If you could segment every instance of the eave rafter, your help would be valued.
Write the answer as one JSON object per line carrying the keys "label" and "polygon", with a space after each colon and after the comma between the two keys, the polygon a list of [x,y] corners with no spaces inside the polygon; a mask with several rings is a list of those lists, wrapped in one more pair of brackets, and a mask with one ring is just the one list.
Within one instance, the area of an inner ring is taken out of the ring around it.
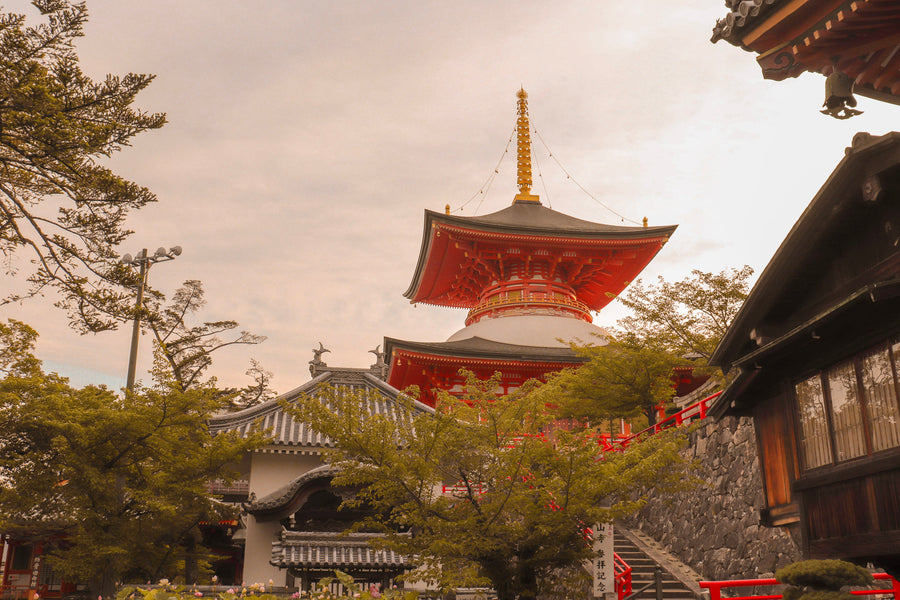
{"label": "eave rafter", "polygon": [[838,70],[850,77],[861,94],[865,88],[875,93],[900,94],[900,7],[895,0],[868,0],[840,1],[833,0],[819,3],[796,1],[785,4],[784,8],[773,13],[741,35],[741,45],[746,49],[760,53],[757,59],[765,79],[780,80],[796,76],[805,71],[817,72],[827,76]]}

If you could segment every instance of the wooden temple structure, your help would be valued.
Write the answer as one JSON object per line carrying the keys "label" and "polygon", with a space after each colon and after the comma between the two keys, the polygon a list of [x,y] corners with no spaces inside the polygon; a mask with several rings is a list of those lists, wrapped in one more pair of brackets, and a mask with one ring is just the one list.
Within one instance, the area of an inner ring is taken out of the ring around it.
{"label": "wooden temple structure", "polygon": [[900,573],[900,132],[877,136],[860,133],[771,259],[712,357],[711,363],[736,374],[710,411],[714,415],[750,415],[754,420],[764,492],[763,525],[789,527],[800,534],[802,552],[809,558],[840,558],[883,567],[896,578]]}
{"label": "wooden temple structure", "polygon": [[724,40],[747,51],[755,53],[764,78],[778,81],[797,76],[804,72],[816,72],[826,76],[826,113],[841,118],[854,115],[856,111],[838,113],[841,97],[851,106],[855,106],[855,100],[849,100],[849,92],[900,105],[900,0],[727,0],[729,12],[715,24],[711,41]]}
{"label": "wooden temple structure", "polygon": [[645,227],[614,226],[574,218],[543,206],[538,196],[532,193],[531,144],[526,91],[519,90],[517,105],[517,181],[519,192],[509,207],[488,215],[467,217],[427,210],[420,253],[411,284],[404,294],[411,302],[468,309],[465,327],[443,342],[426,343],[387,338],[384,345],[390,385],[400,390],[412,385],[420,387],[422,401],[433,406],[437,389],[463,394],[462,367],[482,378],[501,372],[501,393],[507,393],[527,381],[580,363],[568,343],[603,343],[604,331],[592,323],[592,314],[607,305],[633,280],[666,243],[677,226]]}

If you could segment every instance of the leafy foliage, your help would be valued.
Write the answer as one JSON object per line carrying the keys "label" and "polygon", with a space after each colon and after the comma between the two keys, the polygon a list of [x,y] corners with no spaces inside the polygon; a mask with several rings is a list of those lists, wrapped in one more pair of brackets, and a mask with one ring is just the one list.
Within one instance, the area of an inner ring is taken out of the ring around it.
{"label": "leafy foliage", "polygon": [[612,330],[606,345],[596,344],[572,348],[586,361],[581,368],[565,370],[552,377],[542,393],[554,398],[563,416],[599,425],[605,420],[643,414],[650,425],[655,424],[658,407],[664,406],[675,394],[674,368],[689,365],[696,375],[705,375],[707,361],[746,297],[752,269],[746,266],[714,274],[695,270],[689,278],[671,284],[661,277],[657,285],[646,285],[639,281],[632,284],[620,299],[633,315],[618,320],[618,327]]}
{"label": "leafy foliage", "polygon": [[82,35],[88,16],[84,3],[65,0],[34,0],[34,4],[47,19],[44,23],[28,27],[22,14],[0,13],[0,248],[10,275],[20,269],[13,256],[25,251],[35,266],[22,290],[9,294],[2,302],[18,301],[53,286],[60,294],[59,305],[68,310],[76,329],[95,331],[116,327],[116,317],[129,314],[130,295],[119,288],[121,283],[134,283],[132,273],[116,263],[116,248],[130,233],[123,224],[129,212],[156,200],[149,190],[120,177],[102,165],[102,160],[128,145],[135,134],[164,126],[166,115],[146,113],[131,107],[137,95],[154,77],[129,73],[122,77],[108,75],[103,81],[95,82],[81,71],[73,42]]}
{"label": "leafy foliage", "polygon": [[0,322],[0,375],[4,376],[11,375],[25,375],[39,369],[41,364],[31,351],[38,336],[37,332],[25,323],[10,319],[7,324]]}
{"label": "leafy foliage", "polygon": [[[541,396],[528,389],[511,396],[496,396],[497,378],[481,382],[469,374],[465,401],[444,395],[433,415],[417,410],[410,399],[404,400],[400,419],[370,408],[376,398],[336,392],[324,402],[310,397],[294,408],[296,415],[337,443],[328,460],[342,469],[333,484],[361,489],[356,502],[374,509],[374,516],[359,526],[385,533],[384,544],[420,563],[415,575],[446,589],[456,586],[493,586],[501,600],[531,597],[554,586],[557,576],[591,555],[590,543],[584,537],[585,528],[599,522],[607,522],[641,506],[645,498],[638,493],[647,486],[670,487],[682,484],[685,465],[677,452],[681,443],[672,435],[662,435],[621,453],[600,454],[593,432],[550,432],[554,417]],[[449,485],[448,493],[442,493],[442,485]]]}
{"label": "leafy foliage", "polygon": [[208,387],[183,391],[173,382],[159,382],[159,386],[120,397],[103,387],[72,388],[64,377],[42,373],[38,362],[25,357],[18,362],[29,367],[6,375],[0,382],[0,531],[59,542],[50,549],[51,563],[63,577],[90,583],[93,594],[110,595],[116,581],[127,577],[154,578],[171,568],[182,542],[202,520],[219,516],[222,507],[208,495],[206,484],[210,479],[234,476],[228,465],[237,464],[243,453],[264,442],[260,434],[243,439],[236,434],[211,437],[205,421],[223,405],[216,392]]}
{"label": "leafy foliage", "polygon": [[670,400],[674,394],[672,370],[679,362],[676,356],[665,350],[645,346],[633,340],[620,341],[611,339],[607,345],[572,346],[573,350],[586,361],[578,369],[567,369],[553,375],[539,393],[550,402],[557,403],[560,416],[587,421],[597,426],[614,419],[634,417],[643,413],[651,424],[655,423],[656,407]]}
{"label": "leafy foliage", "polygon": [[740,269],[728,269],[715,274],[694,269],[692,276],[677,282],[668,282],[660,276],[657,285],[648,285],[640,281],[633,283],[619,300],[633,312],[632,316],[621,319],[618,323],[628,336],[652,346],[664,348],[679,356],[689,355],[699,360],[699,364],[706,364],[749,292],[749,280],[753,272],[751,267],[745,266]]}

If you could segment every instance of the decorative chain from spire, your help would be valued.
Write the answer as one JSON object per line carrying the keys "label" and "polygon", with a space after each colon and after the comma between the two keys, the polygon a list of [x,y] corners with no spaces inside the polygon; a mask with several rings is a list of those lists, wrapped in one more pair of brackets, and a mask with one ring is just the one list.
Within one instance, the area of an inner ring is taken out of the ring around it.
{"label": "decorative chain from spire", "polygon": [[517,94],[517,109],[518,113],[516,125],[517,135],[517,183],[519,192],[515,197],[514,202],[523,201],[540,202],[539,196],[531,194],[532,180],[531,150],[530,127],[527,110],[527,94],[522,87]]}

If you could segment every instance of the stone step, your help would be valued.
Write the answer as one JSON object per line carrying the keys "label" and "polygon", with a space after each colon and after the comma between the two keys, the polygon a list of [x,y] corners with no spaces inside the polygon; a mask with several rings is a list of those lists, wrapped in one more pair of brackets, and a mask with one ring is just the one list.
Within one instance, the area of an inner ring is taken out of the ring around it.
{"label": "stone step", "polygon": [[[615,552],[632,568],[632,589],[635,591],[654,581],[655,570],[659,563],[617,529],[614,533],[613,545]],[[664,600],[689,600],[697,597],[695,592],[686,586],[662,566],[660,566],[662,595]],[[652,585],[637,596],[641,600],[654,600],[656,592],[655,587]]]}

